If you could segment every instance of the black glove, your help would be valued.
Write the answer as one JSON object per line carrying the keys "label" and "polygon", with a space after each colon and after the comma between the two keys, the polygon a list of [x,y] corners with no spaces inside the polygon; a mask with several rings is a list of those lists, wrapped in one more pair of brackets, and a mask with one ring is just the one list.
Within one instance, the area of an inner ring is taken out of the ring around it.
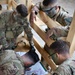
{"label": "black glove", "polygon": [[34,45],[33,47],[31,44],[30,49],[31,51],[35,51]]}
{"label": "black glove", "polygon": [[39,57],[37,53],[35,52],[35,48],[32,46],[28,53],[33,59],[35,63],[39,61]]}

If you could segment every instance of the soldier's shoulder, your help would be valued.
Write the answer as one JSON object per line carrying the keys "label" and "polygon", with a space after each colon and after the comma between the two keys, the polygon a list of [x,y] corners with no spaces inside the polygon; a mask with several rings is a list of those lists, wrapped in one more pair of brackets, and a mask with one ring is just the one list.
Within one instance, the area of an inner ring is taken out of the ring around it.
{"label": "soldier's shoulder", "polygon": [[55,70],[53,75],[61,75],[65,74],[68,75],[66,74],[70,73],[70,69],[67,63],[69,62],[65,61],[63,64],[59,65],[59,67]]}
{"label": "soldier's shoulder", "polygon": [[53,72],[53,74],[51,75],[62,75],[66,72],[65,71],[63,68],[59,67]]}
{"label": "soldier's shoulder", "polygon": [[23,19],[25,23],[29,22],[26,16],[24,19]]}
{"label": "soldier's shoulder", "polygon": [[4,11],[0,14],[1,15],[6,15],[12,13],[12,11],[8,10]]}

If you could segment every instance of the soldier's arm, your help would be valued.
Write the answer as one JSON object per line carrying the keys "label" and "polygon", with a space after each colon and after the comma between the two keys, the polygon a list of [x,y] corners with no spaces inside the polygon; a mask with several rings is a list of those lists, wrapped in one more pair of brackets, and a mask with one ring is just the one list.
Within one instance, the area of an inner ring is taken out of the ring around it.
{"label": "soldier's arm", "polygon": [[36,21],[36,15],[38,14],[40,7],[41,2],[37,2],[39,3],[35,3],[37,4],[35,5],[34,6],[31,10],[30,17],[30,23],[32,24],[35,19]]}
{"label": "soldier's arm", "polygon": [[55,72],[51,75],[67,75],[63,72],[65,71],[61,69],[59,70],[53,71]]}
{"label": "soldier's arm", "polygon": [[28,40],[31,45],[33,42],[33,36],[32,31],[30,26],[30,22],[29,24],[28,20],[24,23],[25,25],[24,26],[24,30],[27,35]]}
{"label": "soldier's arm", "polygon": [[59,66],[54,72],[52,75],[69,75],[70,74],[70,70],[68,66],[64,65],[63,66]]}
{"label": "soldier's arm", "polygon": [[54,38],[58,39],[60,37],[66,37],[68,33],[68,30],[70,30],[66,27],[57,27],[59,28],[54,27],[56,28],[51,28],[51,29],[47,31],[47,37],[49,38],[50,37],[54,39]]}

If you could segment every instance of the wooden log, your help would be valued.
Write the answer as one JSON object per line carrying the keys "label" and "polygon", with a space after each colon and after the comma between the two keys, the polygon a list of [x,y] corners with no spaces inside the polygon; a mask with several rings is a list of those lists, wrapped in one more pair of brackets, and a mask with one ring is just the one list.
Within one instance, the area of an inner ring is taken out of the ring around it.
{"label": "wooden log", "polygon": [[[39,11],[40,19],[50,28],[56,27],[59,26],[63,26],[61,24],[56,21],[53,20],[49,17],[42,11]],[[34,4],[32,2],[31,8],[33,8]]]}
{"label": "wooden log", "polygon": [[40,12],[39,11],[40,17],[45,24],[50,28],[57,27],[57,26],[61,26],[61,24],[57,23],[59,22],[54,21],[43,12],[41,11]]}
{"label": "wooden log", "polygon": [[7,2],[8,6],[7,8],[8,10],[12,10],[12,0],[8,0]]}
{"label": "wooden log", "polygon": [[38,34],[45,42],[45,44],[46,42],[48,46],[51,46],[49,45],[53,43],[51,42],[55,42],[51,39],[46,37],[46,35],[45,31],[42,30],[40,26],[41,25],[45,24],[37,17],[36,18],[37,21],[34,21],[33,25],[32,26],[33,28]]}
{"label": "wooden log", "polygon": [[50,66],[52,70],[55,70],[57,66],[55,64],[49,55],[44,49],[45,48],[42,48],[38,41],[35,39],[35,36],[34,39],[34,43],[37,49],[40,53],[44,59],[48,64]]}
{"label": "wooden log", "polygon": [[75,33],[74,35],[70,48],[70,55],[72,56],[75,50]]}
{"label": "wooden log", "polygon": [[71,23],[69,32],[66,40],[71,43],[72,43],[75,32],[75,13],[74,11],[73,19]]}
{"label": "wooden log", "polygon": [[71,46],[70,47],[70,55],[72,56],[73,53],[75,49],[75,13],[74,11],[73,19],[71,23],[69,32],[66,40],[69,42],[70,42]]}

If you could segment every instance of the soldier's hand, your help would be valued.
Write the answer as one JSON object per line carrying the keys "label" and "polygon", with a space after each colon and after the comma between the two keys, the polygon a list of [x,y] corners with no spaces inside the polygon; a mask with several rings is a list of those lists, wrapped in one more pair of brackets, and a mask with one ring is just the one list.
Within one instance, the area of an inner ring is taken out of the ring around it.
{"label": "soldier's hand", "polygon": [[26,46],[26,42],[22,40],[18,42],[17,41],[17,46],[21,47]]}
{"label": "soldier's hand", "polygon": [[30,24],[32,25],[34,21],[35,19],[36,21],[36,16],[35,11],[31,11],[30,18]]}
{"label": "soldier's hand", "polygon": [[56,34],[56,28],[51,28],[51,29],[47,31],[46,36],[47,34],[47,38],[50,38],[50,36],[53,36],[51,35]]}

